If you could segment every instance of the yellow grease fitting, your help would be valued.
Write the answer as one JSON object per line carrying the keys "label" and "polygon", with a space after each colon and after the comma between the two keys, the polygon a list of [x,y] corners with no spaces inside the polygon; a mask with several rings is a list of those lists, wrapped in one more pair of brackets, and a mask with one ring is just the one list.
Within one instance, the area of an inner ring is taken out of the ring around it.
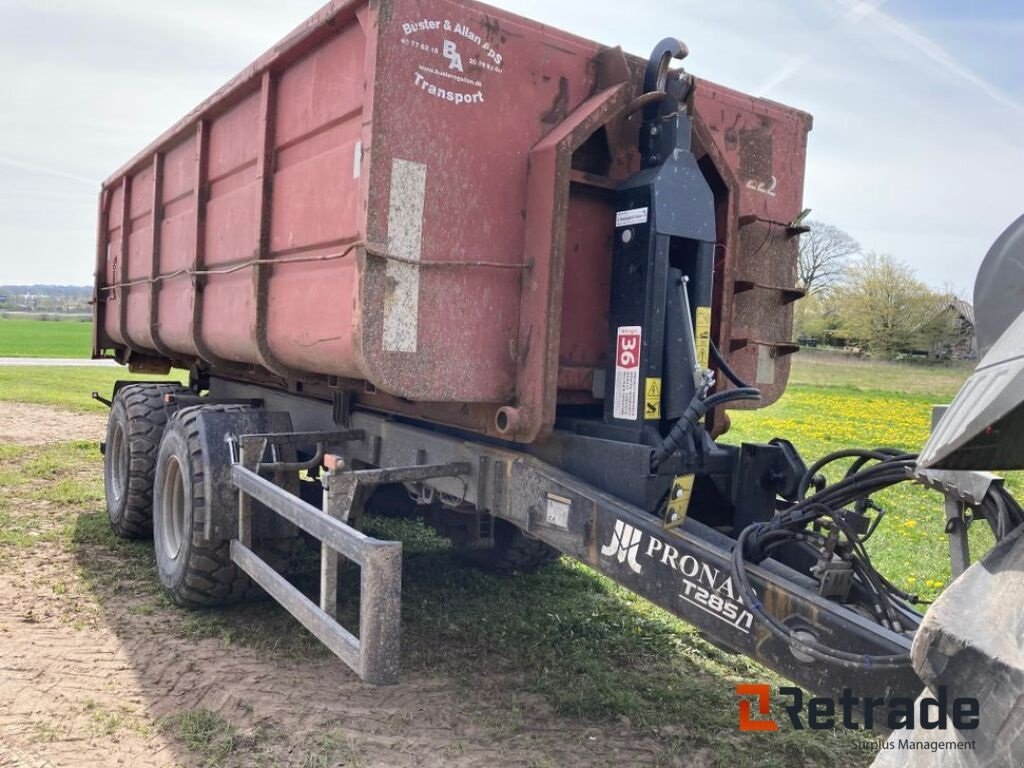
{"label": "yellow grease fitting", "polygon": [[698,362],[702,369],[707,369],[709,366],[709,348],[711,336],[711,307],[699,306],[696,310],[695,336]]}
{"label": "yellow grease fitting", "polygon": [[691,474],[678,476],[675,478],[671,489],[663,523],[664,528],[669,529],[674,528],[682,524],[686,518],[691,499],[695,476]]}
{"label": "yellow grease fitting", "polygon": [[647,420],[657,420],[661,418],[661,402],[662,382],[661,378],[647,377],[645,383],[645,399],[644,418]]}

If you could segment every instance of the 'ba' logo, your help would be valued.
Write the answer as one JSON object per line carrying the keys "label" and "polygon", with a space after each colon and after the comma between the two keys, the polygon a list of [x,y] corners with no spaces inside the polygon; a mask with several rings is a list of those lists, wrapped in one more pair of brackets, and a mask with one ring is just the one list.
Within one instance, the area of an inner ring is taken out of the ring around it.
{"label": "'ba' logo", "polygon": [[636,560],[643,534],[641,530],[637,529],[619,519],[615,525],[611,541],[601,549],[601,554],[605,556],[615,556],[619,563],[627,562],[633,572],[639,574],[642,568]]}
{"label": "'ba' logo", "polygon": [[457,46],[455,42],[446,39],[443,44],[442,54],[444,58],[449,59],[449,69],[456,70],[460,72],[464,72],[461,54],[458,53]]}

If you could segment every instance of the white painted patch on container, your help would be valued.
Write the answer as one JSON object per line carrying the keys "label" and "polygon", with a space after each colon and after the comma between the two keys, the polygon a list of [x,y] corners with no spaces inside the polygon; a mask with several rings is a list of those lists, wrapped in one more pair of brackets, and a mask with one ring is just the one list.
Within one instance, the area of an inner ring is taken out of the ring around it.
{"label": "white painted patch on container", "polygon": [[353,160],[353,178],[360,178],[361,174],[362,156],[362,146],[361,141],[357,141],[354,145]]}
{"label": "white painted patch on container", "polygon": [[[395,158],[392,166],[388,230],[388,254],[416,262],[421,259],[425,192],[427,167],[423,164]],[[416,352],[418,341],[418,314],[420,279],[419,265],[389,261],[386,268],[387,284],[384,303],[383,347],[388,352]]]}
{"label": "white painted patch on container", "polygon": [[775,359],[772,353],[772,348],[762,344],[758,346],[756,377],[756,383],[771,385],[775,383]]}

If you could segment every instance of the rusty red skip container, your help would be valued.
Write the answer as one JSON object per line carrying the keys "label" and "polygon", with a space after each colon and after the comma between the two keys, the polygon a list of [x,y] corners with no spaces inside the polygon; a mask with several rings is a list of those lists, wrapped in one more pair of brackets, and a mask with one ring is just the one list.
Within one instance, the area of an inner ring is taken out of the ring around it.
{"label": "rusty red skip container", "polygon": [[[94,357],[115,357],[138,371],[166,370],[169,364],[328,398],[343,389],[364,405],[523,442],[542,440],[553,427],[556,404],[590,402],[605,364],[614,211],[611,190],[638,168],[636,103],[645,62],[622,52],[478,3],[444,0],[386,0],[330,3],[108,179],[101,190],[96,278]],[[697,79],[694,98],[694,151],[715,192],[718,236],[712,335],[738,373],[763,391],[765,405],[779,397],[789,376],[798,220],[809,115]]]}

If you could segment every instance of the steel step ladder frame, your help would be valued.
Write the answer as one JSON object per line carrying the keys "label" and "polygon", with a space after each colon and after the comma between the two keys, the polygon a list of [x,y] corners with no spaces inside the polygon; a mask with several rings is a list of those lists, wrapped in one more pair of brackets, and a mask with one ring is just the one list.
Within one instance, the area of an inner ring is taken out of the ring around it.
{"label": "steel step ladder frame", "polygon": [[[342,432],[279,433],[228,436],[239,447],[230,474],[232,484],[238,491],[238,536],[230,541],[230,559],[330,650],[366,682],[379,686],[398,683],[400,662],[401,579],[402,543],[371,538],[348,523],[354,510],[360,509],[363,497],[377,485],[465,475],[472,470],[468,462],[363,470],[347,470],[342,460],[324,453],[324,446],[363,440],[363,432],[351,430]],[[252,550],[253,500],[276,513],[321,542],[321,571],[319,604],[310,599]],[[259,474],[265,472],[300,471],[322,461],[328,469],[324,476],[324,509],[319,509]],[[341,557],[360,566],[360,608],[358,637],[340,624],[337,618],[337,584]],[[316,459],[305,463],[262,462],[268,448],[293,447],[316,444]]]}

